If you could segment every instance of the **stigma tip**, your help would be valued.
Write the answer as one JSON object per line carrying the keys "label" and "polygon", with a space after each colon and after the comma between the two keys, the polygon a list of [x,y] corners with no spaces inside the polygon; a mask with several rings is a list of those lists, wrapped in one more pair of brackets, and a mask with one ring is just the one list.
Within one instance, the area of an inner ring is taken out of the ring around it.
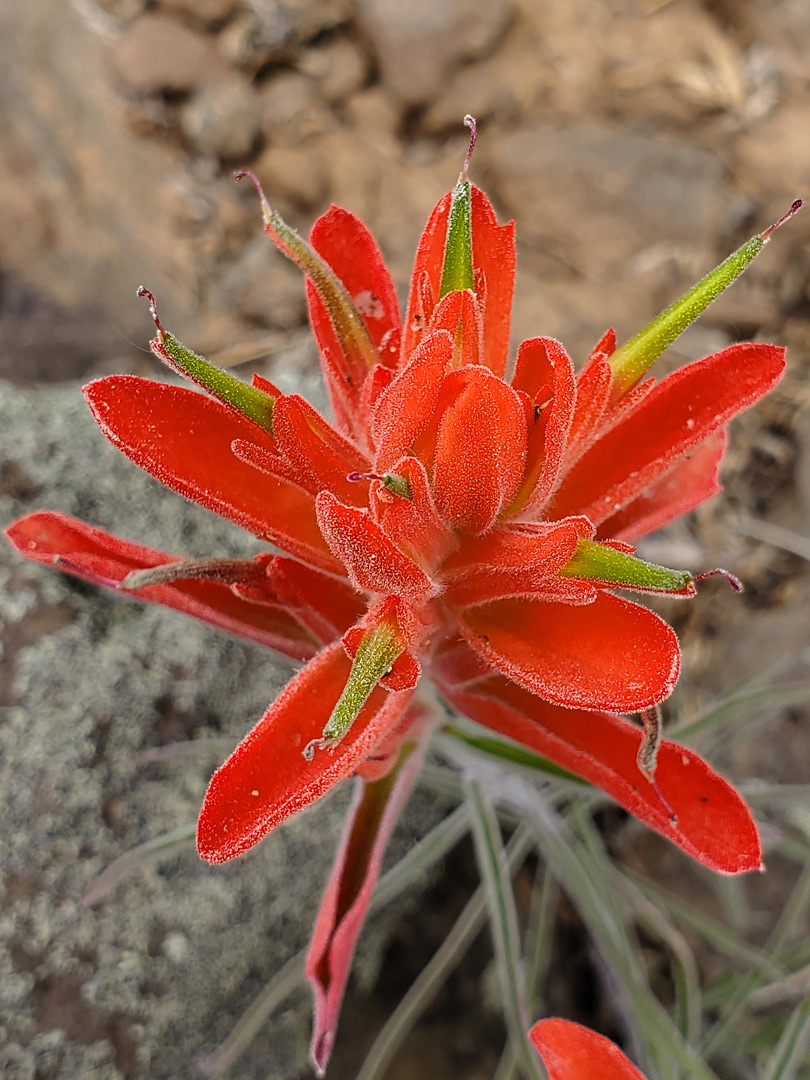
{"label": "stigma tip", "polygon": [[160,336],[164,336],[164,329],[158,316],[155,297],[152,292],[142,285],[138,287],[136,295],[141,298],[148,298],[150,313]]}
{"label": "stigma tip", "polygon": [[734,592],[739,593],[744,592],[744,586],[740,579],[730,572],[722,568],[716,568],[693,576],[691,581],[696,582],[712,577],[717,576],[723,577],[728,583]]}
{"label": "stigma tip", "polygon": [[798,212],[802,208],[804,200],[798,197],[792,204],[789,210],[779,219],[761,233],[760,236],[763,241],[767,241],[773,233],[783,224]]}
{"label": "stigma tip", "polygon": [[467,179],[470,162],[477,138],[477,123],[474,117],[467,113],[464,118],[464,123],[470,131],[470,139],[468,148],[459,178],[460,182]]}

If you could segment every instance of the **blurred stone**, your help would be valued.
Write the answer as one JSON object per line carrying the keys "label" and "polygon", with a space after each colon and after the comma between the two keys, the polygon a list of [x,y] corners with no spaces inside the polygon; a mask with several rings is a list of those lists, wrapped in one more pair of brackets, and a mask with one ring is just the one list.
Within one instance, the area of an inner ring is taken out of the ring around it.
{"label": "blurred stone", "polygon": [[314,207],[325,198],[328,180],[328,174],[323,156],[317,149],[281,145],[268,147],[254,164],[253,169],[263,185],[268,197],[272,202],[278,195],[299,206]]}
{"label": "blurred stone", "polygon": [[259,134],[259,107],[257,96],[251,87],[242,78],[232,78],[225,82],[220,82],[200,89],[182,110],[181,123],[182,129],[196,150],[205,155],[215,155],[227,159],[246,159],[254,147]]}
{"label": "blurred stone", "polygon": [[511,0],[489,0],[484,4],[471,0],[411,0],[407,4],[397,0],[353,0],[358,20],[374,46],[380,65],[383,80],[396,99],[404,106],[424,104],[441,95],[448,77],[461,61],[484,56],[503,32],[512,12]]}
{"label": "blurred stone", "polygon": [[540,36],[522,21],[514,24],[494,54],[477,63],[463,66],[452,75],[439,94],[429,104],[422,118],[423,128],[430,133],[439,133],[458,128],[465,113],[473,114],[480,124],[491,120],[500,124],[514,126],[515,121],[546,97],[554,83],[554,73],[549,65],[537,62],[542,46]]}
{"label": "blurred stone", "polygon": [[383,87],[375,85],[353,96],[347,104],[347,113],[353,125],[361,131],[374,132],[378,141],[385,141],[385,148],[393,157],[399,153],[399,140],[398,136],[399,122],[398,111]]}
{"label": "blurred stone", "polygon": [[714,151],[670,140],[639,135],[585,121],[561,130],[539,125],[488,139],[483,150],[497,180],[498,190],[508,210],[519,218],[524,239],[541,240],[565,253],[564,258],[578,273],[612,274],[642,248],[657,240],[701,245],[718,228],[726,202],[723,187],[724,165]]}
{"label": "blurred stone", "polygon": [[227,67],[213,39],[163,14],[148,12],[131,24],[115,47],[113,54],[114,65],[118,76],[127,89],[140,94],[157,93],[163,91],[185,92],[223,77]]}
{"label": "blurred stone", "polygon": [[298,64],[300,70],[317,81],[321,92],[326,100],[333,105],[341,102],[359,90],[365,83],[368,77],[370,67],[367,55],[358,44],[344,37],[337,37],[323,45],[315,47],[304,53]]}
{"label": "blurred stone", "polygon": [[243,318],[253,325],[279,329],[287,329],[301,325],[305,319],[306,309],[303,275],[297,267],[274,248],[266,236],[259,232],[254,239],[244,246],[238,259],[230,265],[221,283],[211,291],[211,306],[235,309]]}
{"label": "blurred stone", "polygon": [[221,35],[221,42],[224,53],[236,64],[255,69],[270,61],[291,58],[296,47],[303,41],[338,24],[343,16],[336,0],[320,0],[316,5],[307,0],[254,0],[247,9],[240,13]]}
{"label": "blurred stone", "polygon": [[238,6],[239,0],[159,0],[159,8],[171,13],[186,17],[207,26],[214,25],[221,23],[231,16]]}
{"label": "blurred stone", "polygon": [[259,94],[260,121],[263,133],[272,141],[294,144],[333,129],[336,125],[336,118],[324,101],[315,82],[297,71],[284,71],[275,76],[262,87]]}

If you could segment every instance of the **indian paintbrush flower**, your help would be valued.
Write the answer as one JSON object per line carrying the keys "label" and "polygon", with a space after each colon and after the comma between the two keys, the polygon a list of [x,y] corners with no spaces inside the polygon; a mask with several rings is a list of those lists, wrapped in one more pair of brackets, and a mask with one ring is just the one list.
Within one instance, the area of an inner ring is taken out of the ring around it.
{"label": "indian paintbrush flower", "polygon": [[[736,344],[658,381],[644,376],[659,354],[754,257],[776,226],[753,238],[640,333],[619,348],[608,330],[578,374],[560,342],[540,336],[521,343],[511,378],[506,377],[515,257],[513,224],[499,225],[487,197],[467,179],[468,157],[456,187],[437,203],[419,243],[404,321],[389,274],[371,234],[351,212],[334,206],[315,222],[307,243],[269,206],[258,184],[266,235],[301,268],[333,414],[331,423],[298,394],[284,394],[260,375],[249,385],[198,357],[161,325],[151,293],[155,355],[202,390],[125,375],[97,379],[83,389],[100,428],[120,450],[167,487],[242,526],[274,548],[252,559],[180,558],[118,538],[61,514],[38,511],[12,524],[7,535],[25,556],[200,618],[306,664],[211,779],[199,819],[198,851],[213,864],[236,857],[261,840],[271,829],[347,777],[358,776],[358,793],[314,934],[308,969],[316,994],[315,1064],[326,1067],[352,951],[396,814],[415,780],[427,735],[438,716],[436,691],[451,707],[606,790],[618,803],[710,868],[730,874],[759,868],[761,859],[757,829],[741,797],[696,754],[660,738],[656,709],[675,687],[681,659],[675,634],[657,614],[614,593],[616,589],[690,597],[700,576],[638,559],[632,541],[688,512],[717,491],[727,422],[777,383],[784,367],[784,350],[770,344]],[[644,715],[646,731],[625,716]]]}

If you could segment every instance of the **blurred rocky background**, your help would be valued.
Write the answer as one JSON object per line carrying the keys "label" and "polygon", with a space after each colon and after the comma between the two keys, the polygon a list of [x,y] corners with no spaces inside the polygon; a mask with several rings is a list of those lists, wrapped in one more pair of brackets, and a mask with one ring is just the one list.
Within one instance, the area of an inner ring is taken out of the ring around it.
{"label": "blurred rocky background", "polygon": [[[245,550],[243,536],[157,488],[108,446],[84,410],[78,382],[98,373],[129,371],[162,377],[146,348],[152,325],[134,290],[142,282],[156,292],[164,322],[190,345],[223,363],[317,393],[316,356],[308,335],[300,276],[263,238],[255,191],[231,181],[234,168],[253,168],[272,202],[302,231],[332,200],[357,212],[376,234],[404,296],[418,234],[434,202],[454,181],[467,146],[466,111],[480,121],[472,175],[517,224],[519,254],[514,340],[542,332],[563,338],[578,363],[609,324],[625,338],[747,236],[781,215],[797,195],[810,196],[810,6],[803,0],[160,0],[8,0],[0,5],[0,457],[0,510],[3,522],[36,507],[58,508],[153,545],[198,554]],[[181,738],[244,732],[289,674],[289,668],[170,614],[122,604],[0,552],[3,627],[0,696],[0,855],[0,1062],[9,1080],[184,1080],[306,935],[338,826],[341,795],[236,865],[209,871],[189,851],[162,868],[145,870],[93,911],[79,901],[93,875],[126,848],[193,818],[212,763],[145,765],[137,755]],[[809,614],[805,561],[810,553],[810,212],[783,230],[738,285],[685,334],[662,367],[710,352],[744,336],[788,344],[791,372],[778,392],[736,425],[726,472],[727,494],[647,546],[657,560],[698,566],[727,565],[746,580],[746,596],[732,599],[714,582],[688,610],[668,609],[683,633],[686,672],[677,707],[689,710],[771,662],[806,676]],[[456,889],[436,884],[431,903],[374,925],[346,1010],[346,1029],[332,1076],[351,1077],[372,1033],[436,946],[474,877],[468,850],[452,866]],[[489,1076],[498,1053],[499,1021],[482,1017],[478,963],[439,1005],[393,1076]],[[774,719],[768,733],[731,740],[718,762],[732,775],[807,781],[810,729],[807,711],[795,708]],[[233,1074],[249,1078],[305,1076],[307,1004],[302,994],[273,1023]],[[778,865],[759,891],[765,911],[780,904]],[[642,836],[635,856],[671,860],[666,845]],[[402,844],[420,830],[416,812],[403,827]],[[377,961],[387,964],[377,991],[372,978]]]}

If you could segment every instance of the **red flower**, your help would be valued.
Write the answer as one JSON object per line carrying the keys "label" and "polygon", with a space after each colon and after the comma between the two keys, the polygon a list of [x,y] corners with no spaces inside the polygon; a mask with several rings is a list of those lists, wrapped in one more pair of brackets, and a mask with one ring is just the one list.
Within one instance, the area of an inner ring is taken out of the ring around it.
{"label": "red flower", "polygon": [[617,1080],[645,1080],[644,1076],[612,1042],[604,1036],[571,1021],[557,1018],[550,1018],[538,1022],[528,1035],[541,1056],[550,1080]]}
{"label": "red flower", "polygon": [[681,515],[717,491],[726,422],[778,382],[784,350],[765,344],[734,345],[660,381],[640,381],[654,359],[758,251],[772,230],[756,237],[622,349],[608,331],[578,375],[560,343],[542,336],[521,344],[512,380],[505,379],[515,255],[512,224],[498,225],[489,200],[464,178],[434,209],[419,245],[404,324],[382,256],[361,221],[334,206],[315,223],[308,245],[262,201],[266,233],[306,272],[309,309],[336,422],[332,425],[298,395],[284,395],[259,376],[250,387],[185,349],[158,321],[152,349],[206,392],[124,375],[98,379],[84,389],[100,428],[127,456],[166,486],[235,522],[284,552],[243,560],[178,560],[54,513],[34,513],[9,527],[10,539],[25,556],[178,609],[307,663],[211,780],[199,820],[198,849],[215,864],[243,853],[275,826],[345,777],[360,775],[362,787],[315,934],[309,970],[322,995],[314,1055],[324,1065],[351,953],[393,816],[415,778],[416,746],[435,713],[433,698],[420,696],[425,675],[458,710],[595,783],[642,820],[711,868],[732,873],[760,867],[757,829],[740,797],[694,753],[664,741],[653,782],[654,746],[624,714],[649,710],[670,695],[679,673],[679,649],[673,630],[648,609],[612,594],[614,588],[692,596],[695,577],[636,559],[629,542]]}

